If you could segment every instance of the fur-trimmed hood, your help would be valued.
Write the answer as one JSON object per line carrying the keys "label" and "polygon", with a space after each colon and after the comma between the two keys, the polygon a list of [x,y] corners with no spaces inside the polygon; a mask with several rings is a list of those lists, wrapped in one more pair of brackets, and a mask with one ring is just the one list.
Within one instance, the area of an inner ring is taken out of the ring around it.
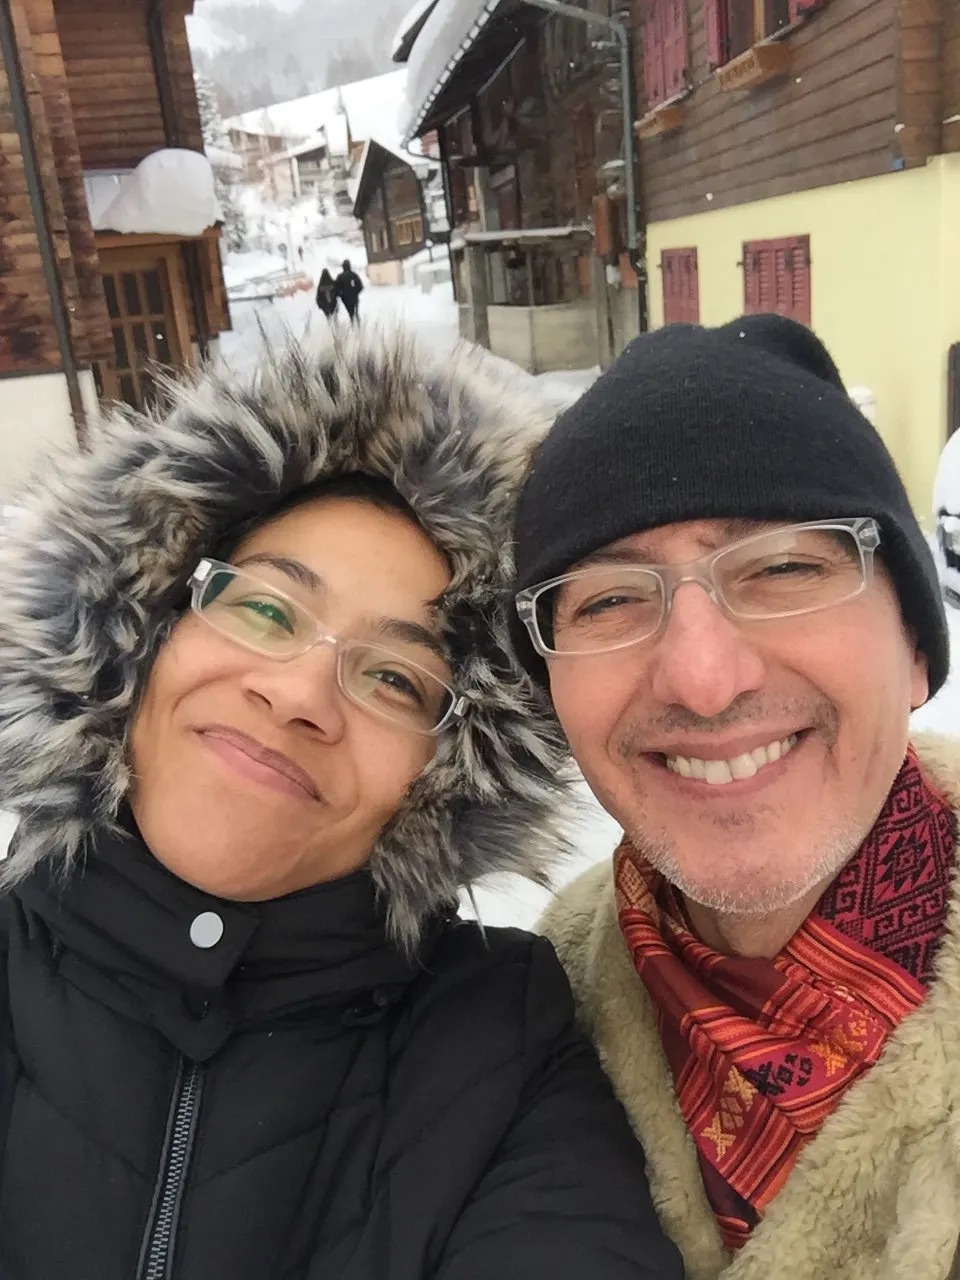
{"label": "fur-trimmed hood", "polygon": [[561,848],[563,746],[552,716],[504,648],[508,547],[515,496],[533,444],[549,424],[552,409],[518,377],[513,381],[482,353],[466,350],[431,358],[407,339],[349,334],[312,353],[292,344],[265,354],[257,371],[246,378],[212,371],[171,389],[169,405],[151,416],[119,411],[97,428],[90,452],[58,458],[19,500],[25,509],[0,539],[0,806],[18,812],[21,823],[1,881],[18,882],[45,858],[70,867],[99,832],[112,828],[130,783],[125,740],[137,697],[199,560],[237,525],[274,508],[285,496],[322,477],[364,472],[390,480],[453,566],[448,612],[458,633],[455,685],[469,699],[465,717],[440,742],[432,767],[414,784],[403,811],[377,843],[369,867],[387,904],[392,933],[410,945],[425,917],[488,872],[515,871],[542,881]]}

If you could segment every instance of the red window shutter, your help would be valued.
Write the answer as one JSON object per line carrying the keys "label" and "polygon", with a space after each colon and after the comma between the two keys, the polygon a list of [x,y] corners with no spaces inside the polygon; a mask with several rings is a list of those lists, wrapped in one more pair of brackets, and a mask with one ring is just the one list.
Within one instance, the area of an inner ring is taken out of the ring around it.
{"label": "red window shutter", "polygon": [[644,86],[646,97],[647,108],[651,109],[664,101],[667,95],[665,77],[663,27],[663,0],[648,0],[647,14],[644,26]]}
{"label": "red window shutter", "polygon": [[788,0],[789,10],[789,18],[791,23],[796,22],[799,18],[822,6],[823,0]]}
{"label": "red window shutter", "polygon": [[683,319],[688,323],[699,324],[699,297],[697,248],[683,250],[682,268]]}
{"label": "red window shutter", "polygon": [[687,24],[685,0],[661,0],[663,19],[662,35],[663,39],[663,58],[665,89],[664,98],[670,98],[682,92],[687,87]]}
{"label": "red window shutter", "polygon": [[761,310],[759,294],[759,262],[760,256],[756,242],[745,242],[742,249],[742,264],[744,280],[744,311],[748,314],[753,314]]}
{"label": "red window shutter", "polygon": [[661,263],[664,310],[664,323],[699,323],[699,300],[697,254],[696,248],[662,250]]}
{"label": "red window shutter", "polygon": [[727,23],[726,0],[704,0],[703,11],[705,27],[708,65],[711,70],[725,64],[727,60]]}
{"label": "red window shutter", "polygon": [[783,241],[777,257],[782,260],[782,268],[778,267],[778,276],[782,273],[782,284],[778,279],[778,310],[805,325],[811,325],[811,302],[809,237],[793,237]]}
{"label": "red window shutter", "polygon": [[744,243],[743,249],[744,291],[744,308],[747,313],[775,312],[809,325],[811,321],[811,297],[809,236]]}
{"label": "red window shutter", "polygon": [[671,324],[676,323],[680,320],[679,309],[679,301],[677,291],[676,252],[672,250],[664,250],[661,254],[661,267],[663,298],[664,324]]}

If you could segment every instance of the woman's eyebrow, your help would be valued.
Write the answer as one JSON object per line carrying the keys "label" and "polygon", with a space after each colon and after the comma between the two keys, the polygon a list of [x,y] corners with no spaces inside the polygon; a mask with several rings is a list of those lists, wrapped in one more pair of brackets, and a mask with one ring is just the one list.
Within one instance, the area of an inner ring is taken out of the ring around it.
{"label": "woman's eyebrow", "polygon": [[425,648],[445,661],[448,659],[448,654],[439,636],[420,624],[404,619],[383,617],[370,620],[377,634],[387,639],[393,639],[403,643],[411,643]]}
{"label": "woman's eyebrow", "polygon": [[252,554],[237,562],[235,567],[240,568],[258,564],[269,566],[283,573],[297,584],[314,591],[324,589],[326,585],[322,577],[307,565],[293,558],[264,552]]}

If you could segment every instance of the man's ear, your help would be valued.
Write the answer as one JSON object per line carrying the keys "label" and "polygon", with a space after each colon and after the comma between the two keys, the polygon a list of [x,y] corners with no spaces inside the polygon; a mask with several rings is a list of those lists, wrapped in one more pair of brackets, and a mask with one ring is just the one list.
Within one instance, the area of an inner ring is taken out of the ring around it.
{"label": "man's ear", "polygon": [[911,676],[911,710],[916,710],[928,700],[929,694],[928,662],[926,656],[919,648],[915,647],[914,652]]}

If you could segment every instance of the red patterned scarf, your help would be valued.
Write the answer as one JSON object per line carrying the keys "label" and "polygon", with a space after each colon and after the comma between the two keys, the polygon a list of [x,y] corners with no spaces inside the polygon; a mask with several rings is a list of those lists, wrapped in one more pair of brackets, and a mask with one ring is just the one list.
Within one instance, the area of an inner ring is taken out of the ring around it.
{"label": "red patterned scarf", "polygon": [[637,970],[657,1008],[659,1030],[687,1127],[696,1141],[704,1184],[728,1249],[739,1248],[786,1180],[802,1148],[814,1137],[849,1087],[876,1063],[890,1034],[925,998],[944,925],[956,838],[955,814],[925,778],[911,748],[873,830],[792,939],[773,960],[721,955],[701,943],[690,931],[680,895],[624,841],[615,854],[614,870],[620,925]]}

